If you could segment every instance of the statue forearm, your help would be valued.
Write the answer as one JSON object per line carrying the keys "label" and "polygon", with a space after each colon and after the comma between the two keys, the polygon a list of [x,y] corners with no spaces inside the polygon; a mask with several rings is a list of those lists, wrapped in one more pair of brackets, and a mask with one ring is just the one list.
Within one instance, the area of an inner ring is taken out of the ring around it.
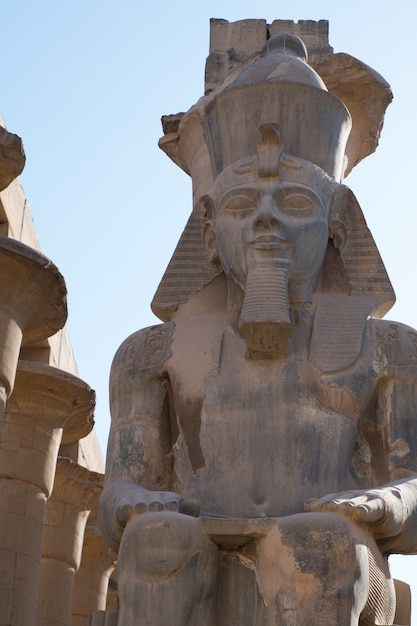
{"label": "statue forearm", "polygon": [[123,480],[131,481],[148,489],[155,490],[170,490],[172,482],[172,474],[171,451],[164,443],[161,436],[160,418],[146,415],[141,415],[134,419],[119,419],[112,424],[109,440],[108,452],[106,462],[106,479],[108,483]]}
{"label": "statue forearm", "polygon": [[378,488],[366,490],[357,490],[328,495],[318,499],[310,499],[305,504],[305,510],[315,512],[332,512],[340,514],[363,526],[368,526],[369,530],[384,553],[399,553],[410,554],[417,553],[417,478],[411,478],[392,482]]}

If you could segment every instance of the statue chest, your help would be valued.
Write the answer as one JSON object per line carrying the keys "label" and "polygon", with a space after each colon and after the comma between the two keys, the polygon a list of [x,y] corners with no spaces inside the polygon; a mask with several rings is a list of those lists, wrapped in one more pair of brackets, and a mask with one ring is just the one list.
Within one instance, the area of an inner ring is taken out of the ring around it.
{"label": "statue chest", "polygon": [[[302,510],[303,501],[309,497],[352,487],[350,466],[357,434],[355,414],[343,414],[338,407],[326,404],[327,398],[320,393],[320,387],[309,377],[295,358],[284,362],[247,360],[237,344],[224,346],[218,367],[205,372],[200,371],[201,380],[195,382],[192,393],[188,382],[177,375],[173,377],[173,399],[178,430],[178,436],[174,449],[174,467],[178,490],[196,498],[207,512],[223,515],[247,516],[284,515]],[[198,379],[198,371],[192,374]]]}

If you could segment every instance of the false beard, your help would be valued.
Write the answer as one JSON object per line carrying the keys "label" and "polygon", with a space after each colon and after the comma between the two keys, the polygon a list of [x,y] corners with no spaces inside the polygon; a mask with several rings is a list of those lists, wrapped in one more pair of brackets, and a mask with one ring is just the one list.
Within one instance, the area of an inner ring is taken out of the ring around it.
{"label": "false beard", "polygon": [[247,359],[285,360],[287,356],[287,343],[292,334],[292,328],[289,311],[288,282],[288,269],[284,267],[269,267],[261,266],[249,270],[247,277],[244,297],[238,327],[240,336],[247,342]]}

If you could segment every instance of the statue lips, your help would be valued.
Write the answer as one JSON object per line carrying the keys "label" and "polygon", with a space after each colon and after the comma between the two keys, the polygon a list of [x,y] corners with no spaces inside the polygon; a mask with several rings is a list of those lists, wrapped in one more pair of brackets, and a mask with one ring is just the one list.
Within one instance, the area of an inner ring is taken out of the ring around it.
{"label": "statue lips", "polygon": [[279,250],[283,252],[287,255],[289,242],[275,235],[269,234],[264,234],[258,236],[251,241],[250,241],[249,245],[257,249],[264,250]]}

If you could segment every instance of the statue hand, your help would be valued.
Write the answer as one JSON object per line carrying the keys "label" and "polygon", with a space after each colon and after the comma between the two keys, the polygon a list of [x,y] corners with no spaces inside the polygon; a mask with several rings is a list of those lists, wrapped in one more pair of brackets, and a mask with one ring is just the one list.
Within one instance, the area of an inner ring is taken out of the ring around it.
{"label": "statue hand", "polygon": [[400,490],[393,485],[381,488],[368,490],[354,490],[333,494],[329,494],[319,499],[312,498],[307,500],[304,506],[306,511],[313,512],[331,512],[344,515],[356,523],[367,525],[370,531],[376,540],[386,540],[394,537],[400,533],[408,517],[407,510]]}
{"label": "statue hand", "polygon": [[185,499],[177,493],[169,491],[151,491],[137,486],[137,490],[130,490],[129,493],[120,497],[116,511],[117,521],[124,526],[132,516],[147,512],[172,511],[177,512],[196,517],[199,515],[199,506],[196,501],[189,499]]}
{"label": "statue hand", "polygon": [[122,480],[110,484],[105,487],[99,500],[98,513],[99,525],[104,538],[110,547],[117,553],[119,544],[126,525],[130,518],[140,513],[165,510],[178,512],[197,517],[199,513],[199,505],[193,500],[187,500],[175,492],[161,491],[150,491],[130,481]]}

